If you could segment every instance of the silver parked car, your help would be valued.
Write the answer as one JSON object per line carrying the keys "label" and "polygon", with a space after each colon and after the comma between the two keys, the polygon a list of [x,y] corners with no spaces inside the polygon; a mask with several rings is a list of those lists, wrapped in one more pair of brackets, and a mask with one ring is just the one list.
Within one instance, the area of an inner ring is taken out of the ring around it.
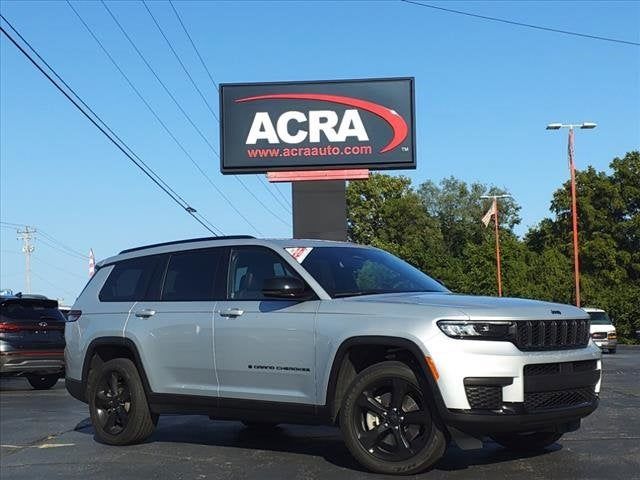
{"label": "silver parked car", "polygon": [[482,437],[488,436],[510,449],[540,450],[558,440],[563,433],[579,428],[580,420],[597,408],[601,374],[601,352],[589,339],[589,314],[575,307],[531,300],[457,295],[403,261],[379,249],[347,243],[312,240],[261,240],[248,237],[220,237],[167,243],[131,249],[98,263],[96,272],[69,312],[66,333],[66,387],[74,397],[88,403],[97,438],[114,446],[140,442],[151,434],[161,413],[197,413],[220,419],[237,419],[254,428],[285,422],[340,425],[347,447],[361,464],[375,472],[409,474],[427,469],[442,456],[451,438],[462,448],[482,448]]}

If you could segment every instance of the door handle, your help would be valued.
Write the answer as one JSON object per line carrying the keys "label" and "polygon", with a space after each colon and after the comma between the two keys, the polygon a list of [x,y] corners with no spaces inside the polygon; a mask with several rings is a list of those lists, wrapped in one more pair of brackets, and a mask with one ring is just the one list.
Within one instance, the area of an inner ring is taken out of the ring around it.
{"label": "door handle", "polygon": [[219,312],[220,316],[224,317],[233,318],[241,316],[245,312],[241,309],[235,308],[232,308]]}
{"label": "door handle", "polygon": [[135,314],[136,317],[143,318],[148,318],[154,315],[155,315],[156,311],[151,309],[144,309],[137,311]]}

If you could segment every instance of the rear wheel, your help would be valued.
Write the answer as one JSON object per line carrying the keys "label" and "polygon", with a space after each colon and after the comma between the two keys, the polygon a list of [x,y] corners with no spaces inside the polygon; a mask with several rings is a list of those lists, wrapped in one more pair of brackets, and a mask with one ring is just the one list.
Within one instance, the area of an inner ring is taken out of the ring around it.
{"label": "rear wheel", "polygon": [[88,393],[90,414],[97,438],[102,442],[113,445],[123,445],[141,442],[151,435],[157,423],[158,417],[150,412],[143,386],[136,367],[131,360],[124,358],[117,358],[101,364],[89,377]]}
{"label": "rear wheel", "polygon": [[388,474],[414,474],[427,469],[440,459],[446,448],[446,440],[444,430],[435,413],[431,409],[424,390],[413,371],[405,364],[395,361],[387,361],[372,366],[362,371],[355,379],[347,390],[340,413],[340,424],[346,444],[356,460],[371,471]]}
{"label": "rear wheel", "polygon": [[616,348],[609,348],[608,351],[609,354],[615,354],[616,352]]}
{"label": "rear wheel", "polygon": [[28,381],[33,388],[37,390],[44,390],[52,388],[59,381],[57,380],[61,377],[57,374],[41,375],[28,374],[26,377]]}
{"label": "rear wheel", "polygon": [[507,449],[518,451],[537,451],[542,450],[554,443],[562,437],[562,433],[546,432],[531,432],[527,433],[496,434],[491,436],[492,439]]}

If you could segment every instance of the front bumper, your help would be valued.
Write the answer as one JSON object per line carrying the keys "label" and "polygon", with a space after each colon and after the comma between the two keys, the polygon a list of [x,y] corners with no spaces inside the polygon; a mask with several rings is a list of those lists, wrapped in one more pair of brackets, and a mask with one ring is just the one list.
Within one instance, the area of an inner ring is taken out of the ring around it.
{"label": "front bumper", "polygon": [[439,373],[437,385],[442,401],[440,413],[447,425],[469,433],[482,434],[525,431],[568,431],[577,429],[580,419],[590,414],[597,408],[601,379],[601,351],[592,343],[583,348],[551,351],[521,351],[509,342],[464,340],[451,339],[443,335],[428,344],[429,354],[434,361]]}
{"label": "front bumper", "polygon": [[64,373],[64,352],[61,348],[60,350],[17,350],[5,352],[0,352],[0,374],[4,375],[39,374],[53,374],[58,373],[62,376]]}
{"label": "front bumper", "polygon": [[593,339],[593,341],[599,348],[604,349],[615,349],[617,346],[617,339]]}

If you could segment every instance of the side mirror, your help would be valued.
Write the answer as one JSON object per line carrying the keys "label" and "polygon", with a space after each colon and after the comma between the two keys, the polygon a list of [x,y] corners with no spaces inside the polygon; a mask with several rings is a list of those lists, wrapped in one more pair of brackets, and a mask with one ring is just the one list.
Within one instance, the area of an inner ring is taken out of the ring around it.
{"label": "side mirror", "polygon": [[297,278],[291,277],[277,277],[266,279],[263,284],[262,292],[265,297],[296,300],[296,299],[300,300],[308,298],[309,294],[303,281]]}

